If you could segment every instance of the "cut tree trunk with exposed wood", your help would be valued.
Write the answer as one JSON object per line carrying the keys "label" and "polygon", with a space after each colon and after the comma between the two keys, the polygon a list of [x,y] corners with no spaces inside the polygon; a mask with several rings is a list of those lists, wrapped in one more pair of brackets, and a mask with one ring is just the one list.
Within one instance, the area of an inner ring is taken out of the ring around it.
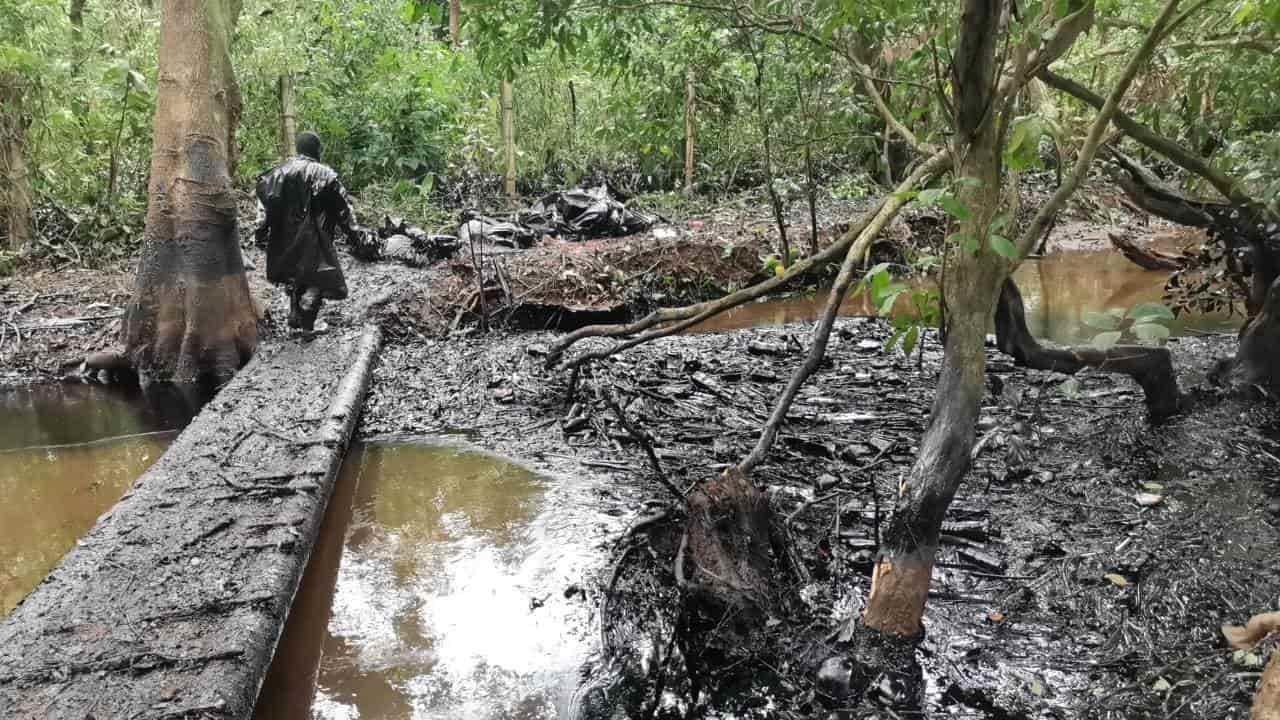
{"label": "cut tree trunk with exposed wood", "polygon": [[998,347],[1018,364],[1032,369],[1074,374],[1086,368],[1128,375],[1138,382],[1145,392],[1148,409],[1154,419],[1164,418],[1178,412],[1180,395],[1170,353],[1166,348],[1142,346],[1118,346],[1105,350],[1089,348],[1056,349],[1043,347],[1028,330],[1021,293],[1011,278],[1004,283],[995,319]]}
{"label": "cut tree trunk with exposed wood", "polygon": [[26,138],[28,121],[23,102],[28,83],[16,74],[0,75],[0,228],[5,240],[0,246],[15,252],[25,249],[32,239],[32,201],[31,184],[26,155]]}
{"label": "cut tree trunk with exposed wood", "polygon": [[514,109],[513,86],[510,80],[505,79],[501,81],[500,92],[501,133],[503,142],[505,163],[504,190],[507,197],[513,204],[518,200],[516,188],[516,150],[514,126]]}
{"label": "cut tree trunk with exposed wood", "polygon": [[278,81],[278,93],[280,105],[280,155],[283,160],[295,155],[295,145],[298,132],[294,77],[292,73],[286,73],[279,76]]}
{"label": "cut tree trunk with exposed wood", "polygon": [[[969,466],[984,386],[986,333],[1007,268],[1003,259],[986,247],[975,254],[956,247],[949,258],[943,291],[948,310],[943,363],[930,418],[913,467],[901,485],[894,510],[882,541],[863,618],[864,626],[887,636],[910,638],[919,637],[943,518]],[[955,155],[963,159],[957,175],[974,180],[960,191],[959,200],[969,208],[969,218],[960,224],[960,233],[985,240],[1000,203],[1001,140],[990,110],[996,98],[996,52],[1004,3],[987,0],[967,0],[963,11],[955,63]]]}
{"label": "cut tree trunk with exposed wood", "polygon": [[684,139],[685,143],[684,154],[684,193],[687,197],[694,193],[696,150],[696,90],[694,70],[690,67],[686,70],[685,81],[685,89],[684,118],[685,124]]}
{"label": "cut tree trunk with exposed wood", "polygon": [[145,381],[189,382],[226,379],[249,359],[257,344],[256,320],[236,233],[237,211],[232,182],[235,131],[240,112],[240,96],[233,73],[229,51],[234,26],[240,7],[239,0],[164,0],[162,7],[156,109],[147,219],[135,293],[126,312],[121,335],[127,360]]}
{"label": "cut tree trunk with exposed wood", "polygon": [[448,18],[449,26],[449,35],[451,47],[455,50],[461,48],[461,37],[460,33],[461,21],[461,0],[449,0],[449,14]]}

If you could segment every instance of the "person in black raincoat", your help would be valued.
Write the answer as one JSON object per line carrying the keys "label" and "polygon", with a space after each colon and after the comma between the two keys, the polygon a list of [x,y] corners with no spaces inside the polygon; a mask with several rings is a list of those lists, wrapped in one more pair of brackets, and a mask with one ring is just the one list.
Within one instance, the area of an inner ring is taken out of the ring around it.
{"label": "person in black raincoat", "polygon": [[259,177],[256,189],[259,216],[255,236],[259,245],[266,248],[268,281],[289,287],[291,306],[288,326],[311,333],[324,300],[342,300],[348,297],[348,289],[334,245],[335,232],[340,229],[354,241],[363,231],[357,224],[346,192],[333,169],[321,162],[321,141],[315,133],[302,132],[296,138],[297,155]]}

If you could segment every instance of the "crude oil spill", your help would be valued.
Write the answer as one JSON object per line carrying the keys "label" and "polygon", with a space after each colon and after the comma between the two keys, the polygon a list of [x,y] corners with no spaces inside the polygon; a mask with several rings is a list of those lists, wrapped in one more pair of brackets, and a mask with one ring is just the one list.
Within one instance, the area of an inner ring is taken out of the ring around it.
{"label": "crude oil spill", "polygon": [[[1062,344],[1089,342],[1099,332],[1083,322],[1087,314],[1117,308],[1127,310],[1142,302],[1162,302],[1164,284],[1170,273],[1143,270],[1124,258],[1118,251],[1061,251],[1023,263],[1013,276],[1026,302],[1029,329],[1038,337]],[[714,332],[736,330],[760,326],[815,321],[824,309],[828,293],[821,291],[811,296],[788,298],[744,305],[695,326],[693,332]],[[1200,332],[1235,332],[1242,318],[1223,315],[1192,315],[1181,319],[1173,326],[1174,334],[1192,334]],[[876,310],[865,294],[847,297],[840,310],[841,316],[873,316]]]}
{"label": "crude oil spill", "polygon": [[177,397],[122,393],[103,387],[84,385],[55,385],[0,391],[0,618],[9,613],[44,577],[107,508],[163,453],[179,429],[187,423],[196,407]]}
{"label": "crude oil spill", "polygon": [[302,720],[505,718],[534,719],[562,717],[578,680],[578,671],[593,643],[590,604],[577,592],[565,594],[603,561],[597,545],[620,530],[619,519],[594,511],[589,489],[569,477],[550,479],[508,460],[463,445],[380,444],[354,448],[345,463],[322,537],[300,590],[257,709],[257,720]]}

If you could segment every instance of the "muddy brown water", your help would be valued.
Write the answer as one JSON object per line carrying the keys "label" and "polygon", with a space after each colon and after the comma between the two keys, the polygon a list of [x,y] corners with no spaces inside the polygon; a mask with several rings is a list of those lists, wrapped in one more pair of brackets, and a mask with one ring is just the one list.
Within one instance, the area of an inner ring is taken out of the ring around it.
{"label": "muddy brown water", "polygon": [[[1084,324],[1086,314],[1114,308],[1127,310],[1140,303],[1161,301],[1168,272],[1142,270],[1114,250],[1061,252],[1026,261],[1015,273],[1014,278],[1023,294],[1027,309],[1029,329],[1040,338],[1064,345],[1088,342],[1099,332]],[[821,293],[743,305],[700,324],[693,329],[698,332],[717,332],[816,320],[824,308],[828,294]],[[1224,314],[1198,314],[1181,317],[1172,328],[1175,335],[1202,333],[1235,332],[1242,319]],[[874,306],[864,294],[849,296],[841,306],[841,316],[870,316],[875,314]],[[1169,242],[1155,244],[1165,250],[1177,249]]]}
{"label": "muddy brown water", "polygon": [[0,391],[0,616],[6,615],[33,589],[87,530],[162,453],[199,406],[179,395],[128,393],[93,385],[65,384]]}
{"label": "muddy brown water", "polygon": [[358,444],[349,455],[271,670],[259,697],[257,720],[388,718],[513,718],[530,720],[563,716],[595,637],[591,605],[576,588],[606,560],[602,544],[622,530],[621,520],[594,510],[589,488],[575,478],[545,476],[513,461],[452,440]]}

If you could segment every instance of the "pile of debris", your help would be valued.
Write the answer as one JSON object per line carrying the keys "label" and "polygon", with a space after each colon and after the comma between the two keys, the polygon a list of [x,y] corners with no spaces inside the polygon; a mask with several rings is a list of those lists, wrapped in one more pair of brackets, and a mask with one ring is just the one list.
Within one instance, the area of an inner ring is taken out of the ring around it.
{"label": "pile of debris", "polygon": [[351,253],[354,257],[369,262],[383,260],[396,261],[411,267],[425,267],[438,261],[457,257],[460,239],[452,235],[430,234],[400,218],[385,217],[381,227],[358,234],[351,239]]}
{"label": "pile of debris", "polygon": [[630,235],[647,230],[657,222],[657,217],[628,208],[625,203],[628,198],[606,181],[594,187],[549,193],[528,209],[518,213],[518,223],[544,235],[561,235],[580,238],[615,237]]}

